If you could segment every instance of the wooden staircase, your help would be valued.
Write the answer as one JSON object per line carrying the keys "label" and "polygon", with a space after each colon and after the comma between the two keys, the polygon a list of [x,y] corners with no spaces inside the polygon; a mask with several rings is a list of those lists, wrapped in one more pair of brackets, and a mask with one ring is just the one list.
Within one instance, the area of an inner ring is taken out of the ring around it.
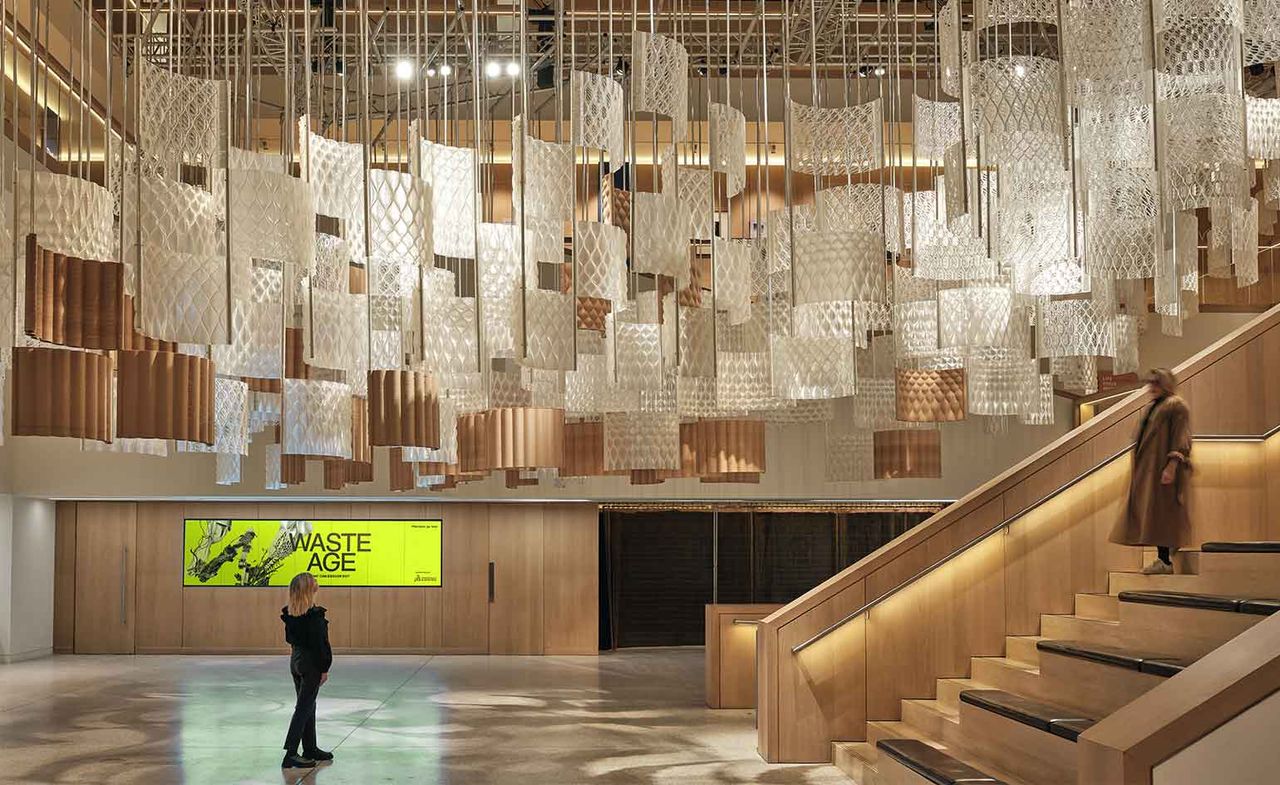
{"label": "wooden staircase", "polygon": [[972,657],[968,678],[938,678],[934,696],[901,700],[901,719],[868,720],[866,742],[833,742],[833,762],[859,785],[939,785],[993,783],[1012,785],[1075,785],[1077,781],[1077,737],[1090,726],[1170,678],[1177,678],[1183,668],[1280,609],[1280,594],[1280,546],[1274,543],[1229,544],[1209,543],[1200,551],[1178,554],[1178,574],[1150,576],[1129,572],[1110,572],[1109,594],[1076,594],[1073,615],[1042,615],[1040,636],[1006,637],[1004,657]]}

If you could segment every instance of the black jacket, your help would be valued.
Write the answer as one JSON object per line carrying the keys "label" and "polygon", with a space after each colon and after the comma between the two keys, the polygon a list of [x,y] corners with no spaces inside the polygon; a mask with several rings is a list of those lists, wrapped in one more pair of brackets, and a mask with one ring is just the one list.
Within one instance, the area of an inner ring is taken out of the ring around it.
{"label": "black jacket", "polygon": [[320,673],[327,673],[331,667],[333,656],[328,637],[328,622],[325,616],[325,607],[314,606],[301,616],[290,616],[287,607],[282,608],[281,616],[285,629],[285,639],[293,648],[293,660],[299,670],[314,671]]}

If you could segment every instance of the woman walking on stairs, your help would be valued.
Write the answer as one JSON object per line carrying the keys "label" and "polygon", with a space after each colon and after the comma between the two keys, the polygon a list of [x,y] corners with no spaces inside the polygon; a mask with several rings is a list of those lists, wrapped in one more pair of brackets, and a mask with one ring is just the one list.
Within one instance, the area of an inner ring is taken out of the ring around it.
{"label": "woman walking on stairs", "polygon": [[1144,574],[1169,574],[1173,572],[1172,553],[1183,544],[1190,527],[1187,502],[1192,436],[1186,402],[1176,394],[1178,381],[1169,369],[1158,368],[1150,371],[1145,380],[1150,401],[1143,413],[1135,441],[1131,478],[1125,514],[1111,534],[1110,541],[1126,545],[1156,546],[1159,557],[1143,570]]}

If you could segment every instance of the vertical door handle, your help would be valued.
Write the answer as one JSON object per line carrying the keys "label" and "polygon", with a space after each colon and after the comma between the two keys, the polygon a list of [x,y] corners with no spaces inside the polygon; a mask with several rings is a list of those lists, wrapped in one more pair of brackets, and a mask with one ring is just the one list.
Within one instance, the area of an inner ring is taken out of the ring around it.
{"label": "vertical door handle", "polygon": [[495,600],[495,562],[490,561],[488,564],[488,602],[492,604]]}
{"label": "vertical door handle", "polygon": [[126,596],[127,588],[127,570],[128,550],[127,545],[122,547],[122,552],[120,576],[121,577],[120,588],[120,620],[122,625],[127,625],[128,621]]}

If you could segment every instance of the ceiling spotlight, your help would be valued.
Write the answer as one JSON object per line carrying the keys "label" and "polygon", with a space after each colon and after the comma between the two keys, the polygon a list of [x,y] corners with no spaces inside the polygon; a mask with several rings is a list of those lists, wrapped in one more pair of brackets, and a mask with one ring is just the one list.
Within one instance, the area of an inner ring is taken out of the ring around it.
{"label": "ceiling spotlight", "polygon": [[428,78],[434,78],[437,74],[437,70],[433,67],[428,67],[426,74]]}
{"label": "ceiling spotlight", "polygon": [[442,76],[447,77],[452,74],[452,69],[450,65],[444,62],[439,68],[439,74]]}
{"label": "ceiling spotlight", "polygon": [[505,72],[508,77],[517,77],[520,73],[520,65],[513,61],[508,63],[505,68]]}
{"label": "ceiling spotlight", "polygon": [[1015,64],[1014,72],[1017,77],[1023,77],[1025,74],[1025,66],[1021,64]]}
{"label": "ceiling spotlight", "polygon": [[882,66],[880,66],[875,68],[874,72],[876,76],[884,76],[886,73],[886,69]]}
{"label": "ceiling spotlight", "polygon": [[502,72],[501,64],[495,61],[488,61],[485,66],[485,73],[488,78],[496,78],[500,76]]}
{"label": "ceiling spotlight", "polygon": [[407,81],[413,77],[414,69],[413,63],[408,60],[399,60],[395,66],[395,74],[397,78],[402,81]]}

